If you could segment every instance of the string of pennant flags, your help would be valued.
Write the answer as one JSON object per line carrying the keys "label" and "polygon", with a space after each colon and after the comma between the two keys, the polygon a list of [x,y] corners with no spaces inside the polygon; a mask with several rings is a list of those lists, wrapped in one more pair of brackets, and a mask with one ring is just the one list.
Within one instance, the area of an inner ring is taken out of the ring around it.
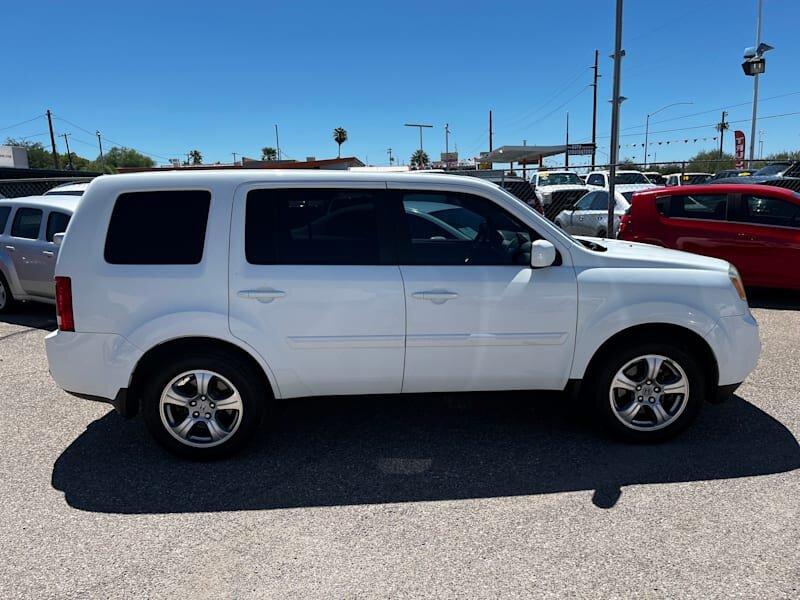
{"label": "string of pennant flags", "polygon": [[[690,138],[661,141],[654,141],[648,142],[648,146],[652,147],[654,146],[684,144],[712,141],[716,141],[719,139],[717,135],[712,137],[706,137]],[[632,144],[621,144],[618,148],[627,148],[644,147],[645,143],[636,143]]]}

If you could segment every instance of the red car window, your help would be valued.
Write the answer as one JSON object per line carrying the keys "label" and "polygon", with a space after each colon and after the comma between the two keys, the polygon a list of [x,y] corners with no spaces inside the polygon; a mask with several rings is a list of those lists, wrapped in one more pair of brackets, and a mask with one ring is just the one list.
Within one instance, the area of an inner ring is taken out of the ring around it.
{"label": "red car window", "polygon": [[744,195],[742,198],[740,215],[736,215],[734,220],[757,224],[787,227],[800,227],[800,203],[794,203],[780,199],[766,196]]}

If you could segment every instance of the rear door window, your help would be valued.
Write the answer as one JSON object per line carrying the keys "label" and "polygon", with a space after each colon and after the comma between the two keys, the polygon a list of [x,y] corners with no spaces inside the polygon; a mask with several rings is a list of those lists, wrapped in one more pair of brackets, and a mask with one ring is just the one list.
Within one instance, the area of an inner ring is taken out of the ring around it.
{"label": "rear door window", "polygon": [[740,209],[737,214],[732,216],[733,220],[762,225],[800,228],[800,203],[794,203],[781,199],[765,196],[743,195],[741,200]]}
{"label": "rear door window", "polygon": [[9,206],[0,206],[0,235],[2,235],[5,229],[11,209]]}
{"label": "rear door window", "polygon": [[48,242],[52,242],[56,233],[63,233],[66,229],[70,219],[70,215],[61,212],[53,211],[48,216],[46,232],[46,239]]}
{"label": "rear door window", "polygon": [[109,264],[132,265],[183,265],[200,263],[203,255],[211,196],[210,192],[201,190],[170,190],[124,193],[117,198],[110,221],[105,244],[105,259]]}
{"label": "rear door window", "polygon": [[671,197],[669,204],[669,216],[672,217],[722,221],[726,220],[727,212],[727,194],[694,194],[692,195],[676,195]]}
{"label": "rear door window", "polygon": [[608,192],[598,192],[592,202],[589,210],[607,210],[608,206]]}
{"label": "rear door window", "polygon": [[575,210],[588,210],[592,204],[593,200],[598,196],[598,192],[593,192],[584,196],[577,202],[575,206]]}
{"label": "rear door window", "polygon": [[247,261],[251,264],[267,265],[278,264],[339,265],[381,265],[381,256],[378,229],[378,199],[383,192],[374,190],[325,189],[261,189],[248,192],[246,203],[245,248]]}
{"label": "rear door window", "polygon": [[38,239],[43,213],[42,209],[26,208],[19,208],[16,213],[11,231],[11,236],[21,238],[34,239]]}

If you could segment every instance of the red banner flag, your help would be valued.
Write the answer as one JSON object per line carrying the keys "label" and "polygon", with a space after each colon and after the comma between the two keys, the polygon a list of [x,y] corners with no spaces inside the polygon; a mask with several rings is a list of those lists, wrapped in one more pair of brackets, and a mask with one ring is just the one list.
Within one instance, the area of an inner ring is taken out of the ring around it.
{"label": "red banner flag", "polygon": [[737,130],[734,132],[735,140],[735,148],[736,168],[740,169],[744,167],[745,148],[745,135],[743,131]]}

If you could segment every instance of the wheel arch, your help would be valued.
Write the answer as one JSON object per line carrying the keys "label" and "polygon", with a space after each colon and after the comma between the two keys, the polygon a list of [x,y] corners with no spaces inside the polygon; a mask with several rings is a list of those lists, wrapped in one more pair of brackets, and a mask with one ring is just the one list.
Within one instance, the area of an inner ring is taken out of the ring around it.
{"label": "wheel arch", "polygon": [[583,377],[584,379],[591,378],[604,357],[613,352],[619,347],[633,343],[655,339],[665,340],[668,344],[676,342],[688,348],[692,353],[700,358],[702,370],[708,375],[706,379],[706,399],[715,399],[719,380],[719,368],[717,360],[712,348],[702,336],[688,328],[668,323],[652,323],[633,326],[619,331],[610,337],[597,348],[587,365]]}
{"label": "wheel arch", "polygon": [[273,398],[278,398],[278,389],[269,372],[249,351],[229,341],[211,337],[195,336],[169,339],[153,346],[140,357],[131,375],[127,396],[130,400],[127,416],[133,416],[139,411],[141,394],[148,376],[154,372],[166,357],[178,353],[215,352],[233,356],[251,366],[261,377],[261,382]]}

